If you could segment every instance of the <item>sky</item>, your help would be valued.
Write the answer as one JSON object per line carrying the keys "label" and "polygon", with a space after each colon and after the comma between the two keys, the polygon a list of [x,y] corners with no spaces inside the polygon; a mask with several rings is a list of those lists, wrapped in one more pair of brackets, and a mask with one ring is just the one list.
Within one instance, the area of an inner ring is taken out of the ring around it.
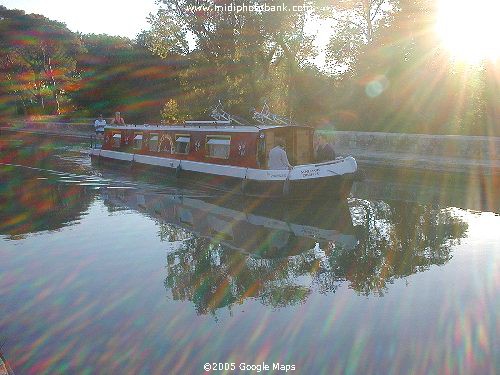
{"label": "sky", "polygon": [[154,0],[136,0],[132,1],[122,0],[84,0],[83,2],[68,0],[0,0],[0,4],[10,9],[19,9],[23,10],[27,13],[33,13],[40,14],[50,19],[65,23],[70,30],[76,32],[113,35],[134,38],[141,30],[149,28],[146,18],[149,13],[155,13],[158,8]]}
{"label": "sky", "polygon": [[[50,19],[65,23],[70,30],[75,32],[123,36],[133,39],[140,31],[150,29],[146,18],[151,13],[156,13],[159,6],[155,4],[155,0],[85,0],[81,3],[73,0],[0,0],[0,4],[10,9],[20,9],[28,13],[40,14]],[[310,33],[317,34],[316,44],[322,47],[328,42],[330,25],[316,22],[311,28]],[[324,53],[320,53],[313,61],[319,66],[323,66],[325,58]]]}

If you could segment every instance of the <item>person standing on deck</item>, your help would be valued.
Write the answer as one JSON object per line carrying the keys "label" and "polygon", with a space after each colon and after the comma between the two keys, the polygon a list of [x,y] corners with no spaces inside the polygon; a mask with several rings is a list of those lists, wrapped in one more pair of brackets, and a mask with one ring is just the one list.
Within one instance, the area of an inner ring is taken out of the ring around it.
{"label": "person standing on deck", "polygon": [[268,169],[275,170],[282,170],[291,169],[292,167],[288,160],[286,152],[284,149],[285,143],[282,138],[276,138],[276,146],[270,150],[268,164]]}
{"label": "person standing on deck", "polygon": [[325,135],[321,134],[318,138],[318,143],[316,155],[316,161],[319,162],[324,162],[332,160],[335,160],[336,156],[335,152],[332,145],[328,142]]}
{"label": "person standing on deck", "polygon": [[115,112],[115,115],[111,122],[111,124],[120,125],[124,125],[125,123],[125,122],[122,116],[121,118],[121,114],[119,111]]}
{"label": "person standing on deck", "polygon": [[95,120],[94,124],[95,130],[97,137],[101,137],[104,133],[104,128],[106,124],[107,124],[105,119],[104,119],[102,114],[99,114],[99,117]]}

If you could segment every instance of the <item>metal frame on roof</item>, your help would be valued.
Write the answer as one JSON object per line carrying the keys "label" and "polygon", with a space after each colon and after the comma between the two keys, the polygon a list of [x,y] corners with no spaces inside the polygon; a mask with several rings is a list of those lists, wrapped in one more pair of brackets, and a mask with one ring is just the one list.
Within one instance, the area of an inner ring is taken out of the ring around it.
{"label": "metal frame on roof", "polygon": [[236,124],[240,126],[253,126],[259,128],[257,125],[249,123],[248,121],[243,118],[231,114],[224,110],[223,107],[222,102],[219,100],[217,105],[212,108],[211,117],[218,121],[223,121]]}
{"label": "metal frame on roof", "polygon": [[271,113],[270,109],[266,101],[260,112],[254,108],[252,111],[252,118],[256,121],[262,124],[269,124],[285,126],[291,125],[290,119]]}
{"label": "metal frame on roof", "polygon": [[212,110],[211,115],[215,121],[187,121],[183,123],[171,125],[147,125],[149,124],[139,125],[111,126],[107,125],[106,128],[120,129],[134,129],[149,130],[153,128],[173,130],[181,130],[191,126],[193,131],[197,128],[201,129],[206,126],[211,127],[220,131],[257,131],[280,127],[295,126],[288,118],[277,115],[270,112],[269,105],[265,102],[260,112],[255,109],[251,109],[252,117],[258,124],[252,123],[240,117],[231,114],[223,109],[220,99],[218,103]]}

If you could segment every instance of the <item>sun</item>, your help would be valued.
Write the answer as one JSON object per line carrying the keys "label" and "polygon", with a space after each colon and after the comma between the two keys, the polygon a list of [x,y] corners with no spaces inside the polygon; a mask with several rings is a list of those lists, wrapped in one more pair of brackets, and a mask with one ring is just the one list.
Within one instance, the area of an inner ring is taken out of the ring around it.
{"label": "sun", "polygon": [[472,64],[487,60],[496,60],[500,58],[500,28],[499,24],[500,6],[500,0],[477,0],[473,1],[459,0],[438,0],[438,15],[436,25],[436,30],[443,44],[453,57],[459,60]]}

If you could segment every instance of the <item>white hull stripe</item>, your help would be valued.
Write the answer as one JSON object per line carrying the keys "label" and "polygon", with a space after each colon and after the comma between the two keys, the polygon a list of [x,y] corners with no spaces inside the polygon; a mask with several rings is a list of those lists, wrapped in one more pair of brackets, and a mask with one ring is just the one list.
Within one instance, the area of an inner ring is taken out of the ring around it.
{"label": "white hull stripe", "polygon": [[313,180],[319,178],[355,173],[357,169],[357,165],[355,159],[350,156],[329,162],[317,164],[300,165],[296,166],[291,170],[267,170],[214,164],[194,161],[173,159],[169,158],[135,154],[109,150],[91,149],[91,155],[124,161],[136,162],[141,164],[165,167],[175,169],[179,166],[182,170],[244,179],[259,181],[283,181]]}

